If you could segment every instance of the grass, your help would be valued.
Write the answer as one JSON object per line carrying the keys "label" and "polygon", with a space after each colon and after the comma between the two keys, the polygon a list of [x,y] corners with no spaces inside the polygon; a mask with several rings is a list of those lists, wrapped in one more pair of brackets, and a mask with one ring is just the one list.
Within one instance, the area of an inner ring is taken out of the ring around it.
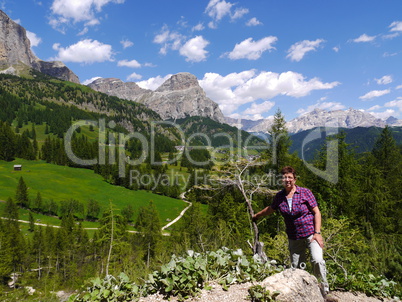
{"label": "grass", "polygon": [[[158,195],[145,191],[134,191],[121,187],[112,185],[104,181],[100,175],[96,174],[91,170],[80,168],[73,168],[49,164],[43,161],[30,161],[18,159],[11,162],[0,161],[0,199],[4,201],[9,197],[14,198],[19,178],[22,176],[28,188],[28,193],[31,200],[35,199],[39,191],[43,200],[53,200],[59,203],[70,199],[74,199],[80,201],[85,204],[91,199],[97,200],[103,209],[106,209],[111,202],[118,209],[122,209],[130,204],[137,213],[140,207],[148,205],[150,201],[153,201],[159,213],[160,219],[163,225],[167,223],[166,219],[174,219],[187,205],[180,200]],[[53,225],[60,225],[60,220],[56,217],[34,214],[34,219],[40,219],[41,223]],[[20,210],[20,219],[27,220],[29,214],[27,210]],[[83,227],[97,227],[99,223],[88,222],[84,222]],[[13,164],[22,164],[22,171],[13,171]],[[0,212],[4,206],[4,203],[0,203]]]}

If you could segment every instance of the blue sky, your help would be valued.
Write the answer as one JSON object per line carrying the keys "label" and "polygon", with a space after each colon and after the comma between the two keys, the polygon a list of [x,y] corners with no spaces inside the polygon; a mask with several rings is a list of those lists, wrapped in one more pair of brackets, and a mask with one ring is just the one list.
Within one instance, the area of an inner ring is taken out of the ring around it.
{"label": "blue sky", "polygon": [[209,97],[217,103],[226,116],[256,119],[270,117],[279,108],[288,120],[317,108],[332,110],[353,108],[370,112],[381,119],[393,116],[402,119],[402,0],[331,1],[315,0],[151,0],[144,1],[128,0],[24,0],[22,5],[20,0],[0,0],[0,8],[27,30],[35,54],[42,60],[61,60],[78,75],[83,84],[97,77],[115,77],[127,81],[134,81],[144,88],[155,89],[169,76],[181,72],[190,72],[196,76]]}

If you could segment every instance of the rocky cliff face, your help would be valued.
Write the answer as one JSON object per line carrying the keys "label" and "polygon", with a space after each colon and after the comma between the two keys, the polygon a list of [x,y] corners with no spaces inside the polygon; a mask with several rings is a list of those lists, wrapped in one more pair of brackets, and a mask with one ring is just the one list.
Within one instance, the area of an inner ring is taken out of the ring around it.
{"label": "rocky cliff face", "polygon": [[199,85],[197,78],[193,75],[189,73],[180,73],[174,75],[162,84],[159,88],[154,91],[140,88],[136,83],[131,82],[125,83],[118,79],[113,78],[109,79],[98,79],[88,85],[92,89],[122,98],[138,102],[143,103],[156,112],[164,119],[178,119],[190,116],[198,116],[207,117],[222,123],[224,122],[224,117],[217,104],[208,98],[203,90]]}
{"label": "rocky cliff face", "polygon": [[79,80],[77,76],[61,62],[46,62],[38,59],[30,49],[30,42],[26,34],[26,30],[21,26],[9,18],[4,12],[0,10],[0,69],[5,73],[20,75],[18,70],[21,70],[21,65],[25,65],[29,68],[32,68],[43,73],[63,80],[79,83]]}

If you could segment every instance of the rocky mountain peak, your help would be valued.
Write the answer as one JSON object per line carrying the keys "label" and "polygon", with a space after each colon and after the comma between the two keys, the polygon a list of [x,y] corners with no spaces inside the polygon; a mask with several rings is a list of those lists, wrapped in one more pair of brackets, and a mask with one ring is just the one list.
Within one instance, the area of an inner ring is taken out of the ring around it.
{"label": "rocky mountain peak", "polygon": [[92,89],[122,98],[142,103],[159,114],[164,120],[185,118],[191,116],[198,116],[207,117],[222,123],[224,122],[224,117],[217,104],[208,98],[203,90],[200,86],[196,77],[189,73],[184,72],[173,75],[154,91],[143,89],[133,82],[124,82],[118,79],[113,78],[107,79],[98,79],[88,85]]}
{"label": "rocky mountain peak", "polygon": [[164,82],[160,87],[155,90],[155,92],[159,92],[170,91],[168,92],[183,90],[188,89],[194,87],[199,87],[199,84],[197,79],[195,75],[186,72],[182,72],[174,75]]}
{"label": "rocky mountain peak", "polygon": [[79,83],[79,80],[77,76],[61,62],[57,61],[53,62],[40,61],[31,50],[31,45],[24,28],[8,17],[4,12],[0,10],[0,69],[4,73],[19,75],[19,70],[24,70],[21,66],[25,66],[25,69],[31,68],[51,76],[64,80]]}

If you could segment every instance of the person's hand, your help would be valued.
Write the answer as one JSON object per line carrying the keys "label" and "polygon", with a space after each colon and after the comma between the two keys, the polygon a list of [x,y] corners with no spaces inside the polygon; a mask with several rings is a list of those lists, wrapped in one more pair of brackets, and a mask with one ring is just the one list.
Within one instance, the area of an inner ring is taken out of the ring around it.
{"label": "person's hand", "polygon": [[324,248],[324,243],[322,235],[320,234],[315,233],[312,238],[311,241],[312,243],[315,239],[316,240],[318,244],[319,244],[321,248]]}

